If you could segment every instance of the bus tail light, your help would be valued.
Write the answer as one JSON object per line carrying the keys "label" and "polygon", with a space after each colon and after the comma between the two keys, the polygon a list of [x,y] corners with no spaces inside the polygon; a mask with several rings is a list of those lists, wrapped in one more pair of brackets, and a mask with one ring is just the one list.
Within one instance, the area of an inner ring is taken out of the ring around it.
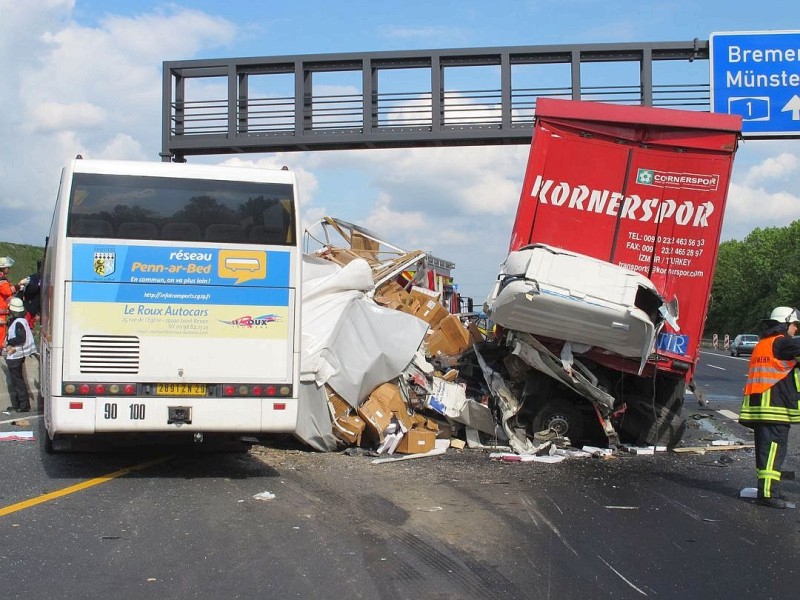
{"label": "bus tail light", "polygon": [[287,385],[280,386],[269,384],[226,384],[219,387],[217,394],[228,397],[236,396],[241,397],[286,397],[291,395],[292,387]]}
{"label": "bus tail light", "polygon": [[[140,384],[125,382],[102,383],[94,382],[65,382],[61,388],[64,396],[145,396],[172,395],[170,394],[158,394],[155,390],[157,384]],[[202,384],[203,388],[209,390],[201,397],[291,397],[293,389],[291,385],[272,384],[264,383],[260,384],[242,383],[229,383],[225,384]],[[179,392],[175,396],[182,396],[183,394]]]}
{"label": "bus tail light", "polygon": [[71,382],[63,384],[63,391],[64,395],[95,395],[99,396],[110,395],[135,395],[137,391],[137,384],[127,383],[93,383],[87,382],[83,383],[77,382]]}

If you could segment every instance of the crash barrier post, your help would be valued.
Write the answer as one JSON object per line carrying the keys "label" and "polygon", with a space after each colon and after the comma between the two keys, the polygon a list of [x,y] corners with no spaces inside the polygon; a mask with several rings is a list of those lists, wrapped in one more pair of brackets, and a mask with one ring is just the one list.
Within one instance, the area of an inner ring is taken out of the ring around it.
{"label": "crash barrier post", "polygon": [[712,344],[714,349],[718,349],[719,345],[719,339],[718,334],[714,333],[712,339]]}
{"label": "crash barrier post", "polygon": [[730,350],[730,338],[729,334],[725,334],[724,337],[724,347],[725,351]]}

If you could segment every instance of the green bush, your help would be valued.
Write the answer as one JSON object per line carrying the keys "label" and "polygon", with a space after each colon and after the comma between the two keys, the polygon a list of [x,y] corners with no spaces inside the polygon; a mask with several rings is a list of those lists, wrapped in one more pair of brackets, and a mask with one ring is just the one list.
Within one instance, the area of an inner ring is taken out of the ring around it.
{"label": "green bush", "polygon": [[10,282],[15,284],[25,277],[35,272],[37,260],[43,259],[44,253],[44,248],[42,247],[4,242],[0,242],[0,256],[9,256],[15,261],[13,266],[10,268],[8,277]]}

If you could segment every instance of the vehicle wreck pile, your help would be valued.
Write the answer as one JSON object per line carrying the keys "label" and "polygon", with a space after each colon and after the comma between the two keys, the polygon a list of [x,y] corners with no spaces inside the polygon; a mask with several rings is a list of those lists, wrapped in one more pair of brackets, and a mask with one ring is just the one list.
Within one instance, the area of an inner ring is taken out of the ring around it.
{"label": "vehicle wreck pile", "polygon": [[[488,313],[501,328],[499,333],[479,328],[476,313],[450,312],[442,301],[443,290],[431,289],[426,274],[431,257],[422,251],[405,251],[354,225],[327,216],[317,226],[321,233],[305,232],[320,247],[304,256],[300,411],[296,437],[316,451],[337,451],[349,446],[377,449],[380,454],[423,454],[447,444],[508,450],[519,456],[576,456],[570,442],[589,442],[600,453],[625,441],[638,446],[679,440],[684,423],[675,411],[644,427],[640,415],[631,415],[631,434],[621,441],[617,426],[626,419],[624,409],[578,356],[590,349],[634,355],[644,365],[661,322],[675,317],[647,279],[623,268],[541,245],[509,256],[487,301]],[[625,320],[612,339],[591,338],[592,329],[569,299],[569,294],[601,307],[609,320]],[[538,400],[535,411],[528,406],[532,394],[556,399],[560,390],[571,390],[589,401],[584,404],[595,412],[595,429],[576,426],[570,405]],[[602,281],[610,292],[601,298],[575,290],[578,280]],[[544,267],[563,276],[571,272],[574,281],[566,282],[544,276]],[[531,386],[531,372],[547,375],[548,386]],[[572,292],[558,294],[558,285]]]}

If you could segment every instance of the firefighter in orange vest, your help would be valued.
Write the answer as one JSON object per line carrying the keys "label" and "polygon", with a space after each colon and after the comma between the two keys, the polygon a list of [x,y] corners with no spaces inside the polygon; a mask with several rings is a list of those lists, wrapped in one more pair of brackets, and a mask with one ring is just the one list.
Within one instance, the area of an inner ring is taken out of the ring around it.
{"label": "firefighter in orange vest", "polygon": [[753,351],[750,361],[739,422],[753,429],[755,438],[755,452],[758,486],[756,500],[758,504],[775,508],[794,508],[794,504],[786,502],[779,489],[781,477],[781,466],[786,455],[790,425],[794,423],[800,423],[800,363],[800,338],[795,338],[800,327],[800,311],[790,307],[776,307],[767,321],[767,328]]}
{"label": "firefighter in orange vest", "polygon": [[10,283],[7,278],[9,269],[15,262],[11,257],[0,257],[0,350],[5,344],[6,339],[7,323],[10,317],[8,308],[9,302],[16,292],[18,288]]}

